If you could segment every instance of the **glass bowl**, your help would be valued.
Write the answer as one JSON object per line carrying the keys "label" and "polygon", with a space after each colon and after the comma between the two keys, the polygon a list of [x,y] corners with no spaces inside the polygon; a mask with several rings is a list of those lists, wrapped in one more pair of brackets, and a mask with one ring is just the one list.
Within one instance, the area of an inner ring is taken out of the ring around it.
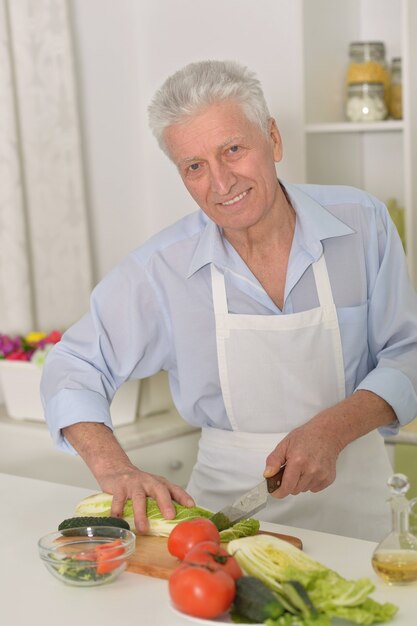
{"label": "glass bowl", "polygon": [[135,549],[136,536],[132,531],[120,528],[107,526],[90,526],[63,530],[47,534],[38,541],[39,555],[49,572],[64,583],[77,586],[95,586],[111,582],[126,568],[128,559],[133,553]]}

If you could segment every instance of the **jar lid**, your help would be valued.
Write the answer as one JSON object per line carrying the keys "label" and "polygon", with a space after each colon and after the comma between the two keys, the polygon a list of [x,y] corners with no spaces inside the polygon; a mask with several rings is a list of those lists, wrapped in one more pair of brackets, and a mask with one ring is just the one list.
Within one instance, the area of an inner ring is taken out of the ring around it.
{"label": "jar lid", "polygon": [[353,83],[348,85],[348,91],[349,95],[365,94],[374,95],[379,95],[384,96],[384,84],[379,82],[380,83],[374,83],[362,82],[360,83]]}
{"label": "jar lid", "polygon": [[368,60],[385,60],[385,44],[380,41],[357,41],[355,42],[351,42],[349,46],[349,53],[352,58],[361,60],[365,61]]}

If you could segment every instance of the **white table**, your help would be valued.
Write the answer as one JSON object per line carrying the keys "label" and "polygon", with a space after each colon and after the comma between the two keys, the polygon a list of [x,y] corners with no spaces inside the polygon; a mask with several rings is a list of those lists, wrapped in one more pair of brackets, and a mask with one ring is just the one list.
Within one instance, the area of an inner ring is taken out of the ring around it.
{"label": "white table", "polygon": [[[170,608],[166,581],[125,572],[113,583],[101,587],[81,588],[68,586],[53,578],[40,561],[37,550],[37,541],[40,536],[55,530],[62,520],[73,515],[75,506],[80,499],[93,493],[85,489],[4,474],[0,474],[1,531],[0,536],[0,623],[5,626],[89,626],[95,624],[102,626],[113,626],[121,624],[148,626],[186,626],[189,621],[173,614]],[[392,626],[415,626],[417,622],[417,585],[390,587],[379,580],[372,570],[370,561],[375,543],[273,524],[263,524],[264,529],[298,536],[303,540],[304,551],[348,578],[368,577],[375,583],[376,589],[372,596],[375,600],[392,602],[400,606],[400,610]]]}

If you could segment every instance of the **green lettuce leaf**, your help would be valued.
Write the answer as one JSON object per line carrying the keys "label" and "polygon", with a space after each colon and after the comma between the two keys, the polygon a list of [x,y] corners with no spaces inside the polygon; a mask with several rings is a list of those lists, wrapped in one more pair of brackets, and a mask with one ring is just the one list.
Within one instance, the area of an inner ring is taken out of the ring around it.
{"label": "green lettuce leaf", "polygon": [[318,578],[313,581],[309,581],[307,585],[311,599],[315,605],[327,611],[334,608],[344,606],[355,607],[363,603],[374,590],[374,584],[368,579],[346,580],[335,572],[331,570],[327,570]]}
{"label": "green lettuce leaf", "polygon": [[251,536],[256,535],[259,530],[260,526],[260,522],[256,519],[251,518],[249,519],[245,519],[238,522],[232,526],[220,532],[221,542],[229,542],[238,538]]}
{"label": "green lettuce leaf", "polygon": [[321,614],[314,617],[310,616],[295,615],[288,613],[286,613],[276,619],[270,619],[266,620],[265,625],[268,626],[331,626],[331,619],[328,615]]}
{"label": "green lettuce leaf", "polygon": [[379,603],[368,597],[363,603],[357,606],[339,606],[329,610],[326,612],[330,615],[348,620],[361,625],[368,625],[376,623],[381,623],[391,621],[398,611],[398,607],[397,607],[391,603]]}

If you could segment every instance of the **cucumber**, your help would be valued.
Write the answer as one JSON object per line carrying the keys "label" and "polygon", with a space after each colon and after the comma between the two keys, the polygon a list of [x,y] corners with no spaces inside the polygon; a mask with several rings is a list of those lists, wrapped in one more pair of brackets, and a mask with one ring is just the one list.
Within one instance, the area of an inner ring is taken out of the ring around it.
{"label": "cucumber", "polygon": [[123,528],[123,529],[130,530],[130,526],[128,522],[122,518],[110,517],[102,517],[84,516],[82,517],[75,517],[66,519],[61,522],[58,527],[59,531],[76,528],[95,526],[107,526]]}
{"label": "cucumber", "polygon": [[258,623],[264,622],[268,619],[276,619],[284,613],[285,609],[279,601],[274,593],[259,579],[249,576],[243,576],[236,580],[236,593],[232,613],[240,617],[243,617],[253,622]]}
{"label": "cucumber", "polygon": [[290,580],[282,583],[281,592],[284,597],[293,605],[295,609],[305,617],[317,616],[317,611],[304,587],[299,581],[294,580]]}

